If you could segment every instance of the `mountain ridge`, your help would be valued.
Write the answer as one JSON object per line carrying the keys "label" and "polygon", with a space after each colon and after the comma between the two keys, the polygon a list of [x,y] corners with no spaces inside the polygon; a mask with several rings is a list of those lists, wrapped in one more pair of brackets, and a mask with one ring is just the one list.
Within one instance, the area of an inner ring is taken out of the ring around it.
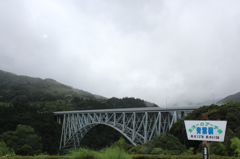
{"label": "mountain ridge", "polygon": [[[33,86],[28,89],[34,89],[32,88],[41,89],[47,90],[47,91],[52,93],[56,93],[62,90],[66,89],[71,95],[75,95],[81,98],[85,98],[96,99],[95,96],[99,99],[106,99],[108,98],[99,95],[95,95],[86,91],[74,88],[61,83],[53,79],[49,78],[42,79],[37,77],[31,77],[23,75],[17,75],[13,73],[0,70],[0,88],[3,90],[11,89],[15,88],[19,86],[24,86],[29,87],[29,85],[31,85]],[[66,95],[68,94],[63,94]]]}
{"label": "mountain ridge", "polygon": [[[31,77],[23,75],[17,75],[13,73],[0,70],[0,102],[4,102],[15,101],[23,100],[27,102],[45,102],[43,105],[47,106],[46,102],[54,101],[55,101],[55,106],[58,100],[64,100],[65,105],[70,105],[69,102],[73,105],[75,102],[75,105],[86,105],[80,109],[90,108],[89,109],[97,108],[96,107],[96,102],[101,102],[99,105],[103,105],[104,108],[111,108],[111,103],[118,107],[134,107],[138,106],[140,107],[144,106],[149,107],[153,106],[153,107],[157,106],[156,104],[146,101],[140,99],[136,99],[132,97],[128,97],[120,99],[114,97],[110,98],[107,98],[103,96],[95,94],[82,90],[73,88],[73,87],[63,84],[53,79],[49,78],[42,79],[37,77]],[[103,101],[107,101],[108,106],[106,106],[106,102]],[[89,100],[97,100],[95,102]],[[95,105],[94,107],[89,105]],[[57,104],[60,105],[62,104]],[[68,108],[63,108],[66,109]],[[74,108],[70,109],[71,110]]]}
{"label": "mountain ridge", "polygon": [[239,92],[229,95],[217,102],[217,104],[224,104],[228,102],[240,102],[240,92]]}

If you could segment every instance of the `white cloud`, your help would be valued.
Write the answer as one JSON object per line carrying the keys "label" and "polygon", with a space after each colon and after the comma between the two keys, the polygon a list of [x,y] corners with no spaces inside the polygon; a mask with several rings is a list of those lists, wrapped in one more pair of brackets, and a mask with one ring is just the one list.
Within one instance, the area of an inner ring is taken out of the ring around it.
{"label": "white cloud", "polygon": [[199,0],[193,1],[97,1],[38,0],[34,1],[29,0],[17,1],[2,1],[0,3],[0,69],[19,74],[44,78],[53,78],[62,83],[97,94],[109,97],[115,96],[120,98],[128,96],[139,98],[164,106],[168,97],[168,105],[181,105],[188,101],[198,103],[212,99],[212,92],[217,99],[239,91],[239,78],[238,72],[240,53],[239,55],[240,12],[239,8],[240,2],[236,0],[224,1],[203,1]]}

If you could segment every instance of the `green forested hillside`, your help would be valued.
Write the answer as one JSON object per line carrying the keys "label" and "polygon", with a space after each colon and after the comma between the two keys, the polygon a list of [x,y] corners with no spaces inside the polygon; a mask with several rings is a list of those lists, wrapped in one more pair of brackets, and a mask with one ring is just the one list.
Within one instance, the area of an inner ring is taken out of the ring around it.
{"label": "green forested hillside", "polygon": [[20,76],[0,70],[0,99],[3,101],[7,101],[12,100],[18,96],[26,97],[28,101],[54,101],[58,99],[64,100],[65,99],[69,99],[73,97],[86,98],[91,99],[95,99],[94,95],[88,92],[81,90],[75,89],[69,86],[67,86],[56,81],[52,79],[46,79],[34,78],[26,76]]}
{"label": "green forested hillside", "polygon": [[[52,79],[43,79],[24,76],[20,76],[0,70],[0,143],[5,142],[8,147],[14,150],[15,153],[22,155],[27,155],[39,153],[43,153],[54,154],[58,153],[58,149],[60,141],[61,129],[61,125],[58,125],[53,114],[54,111],[70,110],[93,109],[127,108],[135,107],[158,106],[140,99],[126,97],[122,99],[115,98],[115,97],[108,99],[98,95],[94,95],[88,92],[82,90],[74,89],[71,87],[60,83]],[[94,148],[104,147],[118,140],[120,137],[119,133],[107,127],[101,126],[97,126],[90,131],[81,143],[86,146]],[[94,140],[93,136],[97,138],[99,140]],[[100,138],[99,136],[105,136],[107,137]]]}
{"label": "green forested hillside", "polygon": [[20,76],[7,72],[0,70],[0,105],[6,106],[15,104],[20,103],[28,104],[32,106],[37,107],[39,111],[44,112],[48,112],[66,110],[92,109],[120,108],[134,107],[157,106],[154,104],[140,99],[130,98],[122,98],[124,99],[112,98],[108,99],[99,95],[94,95],[88,92],[81,90],[75,89],[69,86],[60,83],[52,79],[44,79],[36,78],[25,76]]}
{"label": "green forested hillside", "polygon": [[233,101],[234,102],[240,102],[240,92],[233,94],[228,96],[224,98],[218,102],[216,103],[221,104],[222,104]]}

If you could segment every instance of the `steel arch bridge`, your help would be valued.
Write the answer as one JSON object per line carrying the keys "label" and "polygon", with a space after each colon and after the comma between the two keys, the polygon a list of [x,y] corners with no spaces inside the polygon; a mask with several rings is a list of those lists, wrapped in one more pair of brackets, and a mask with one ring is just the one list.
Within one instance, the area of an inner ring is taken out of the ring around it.
{"label": "steel arch bridge", "polygon": [[119,132],[129,140],[133,145],[137,145],[146,142],[147,140],[151,140],[153,136],[166,133],[176,121],[195,109],[197,108],[186,108],[164,109],[157,107],[146,107],[142,108],[136,108],[114,109],[105,109],[91,110],[71,111],[67,111],[53,112],[57,117],[57,122],[62,125],[62,131],[60,143],[60,149],[63,149],[71,147],[75,147],[80,145],[81,141],[89,130],[95,126],[101,124],[111,127]]}

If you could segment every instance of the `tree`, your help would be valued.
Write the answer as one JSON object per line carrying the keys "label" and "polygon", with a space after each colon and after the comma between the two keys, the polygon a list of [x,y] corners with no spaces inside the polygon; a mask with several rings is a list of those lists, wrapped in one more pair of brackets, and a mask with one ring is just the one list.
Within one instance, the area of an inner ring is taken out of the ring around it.
{"label": "tree", "polygon": [[151,154],[149,153],[156,154],[176,154],[174,155],[183,153],[186,149],[186,147],[180,143],[180,142],[176,137],[171,134],[168,134],[164,135],[160,135],[154,136],[152,140],[148,141],[140,146],[138,146],[134,148],[131,149],[131,152],[135,153],[146,154]]}
{"label": "tree", "polygon": [[201,120],[201,115],[204,114],[208,114],[208,120],[227,120],[227,129],[225,135],[225,139],[224,144],[225,148],[221,148],[221,144],[213,144],[216,149],[214,150],[217,154],[219,149],[224,149],[225,152],[221,152],[230,156],[233,155],[233,151],[230,147],[231,143],[230,139],[234,137],[240,137],[240,127],[238,126],[240,121],[240,116],[238,115],[240,111],[240,102],[230,102],[225,104],[218,106],[220,105],[214,105],[214,104],[207,106],[203,106],[195,110],[191,113],[188,114],[184,119],[180,120],[175,123],[174,123],[169,132],[178,138],[182,144],[184,144],[187,148],[194,147],[194,153],[198,153],[196,152],[203,149],[199,148],[201,143],[200,141],[191,141],[187,139],[185,126],[184,124],[184,120]]}
{"label": "tree", "polygon": [[210,148],[211,154],[218,155],[226,156],[227,154],[226,145],[225,147],[224,143],[220,142],[211,142],[210,144]]}
{"label": "tree", "polygon": [[0,141],[0,157],[13,154],[14,153],[13,150],[8,147],[7,146],[5,142],[4,141]]}
{"label": "tree", "polygon": [[180,150],[182,152],[186,150],[186,147],[180,143],[180,142],[174,135],[170,134],[165,134],[167,135],[160,135],[154,136],[152,142],[154,146],[154,147],[158,147],[163,149],[166,150]]}
{"label": "tree", "polygon": [[235,138],[230,139],[231,143],[230,147],[233,151],[234,156],[236,157],[240,157],[240,139],[237,137],[233,137]]}
{"label": "tree", "polygon": [[111,147],[117,147],[126,151],[127,151],[133,146],[129,144],[125,141],[125,139],[121,137],[118,141],[112,144]]}
{"label": "tree", "polygon": [[3,139],[10,148],[14,149],[15,153],[19,155],[33,155],[41,153],[42,146],[41,142],[41,138],[37,135],[32,127],[25,125],[18,125],[16,131],[8,131],[3,133],[2,136]]}

